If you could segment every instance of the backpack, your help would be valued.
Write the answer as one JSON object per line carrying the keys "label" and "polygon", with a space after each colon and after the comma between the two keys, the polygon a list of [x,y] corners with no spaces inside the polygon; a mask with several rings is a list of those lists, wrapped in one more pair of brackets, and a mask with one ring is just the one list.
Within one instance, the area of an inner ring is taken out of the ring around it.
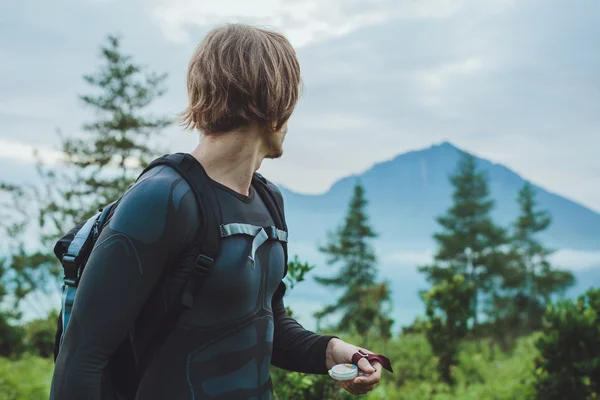
{"label": "backpack", "polygon": [[[176,153],[162,156],[149,164],[140,175],[136,182],[149,170],[158,166],[169,166],[185,179],[193,191],[201,218],[204,222],[192,245],[192,257],[185,257],[186,262],[193,264],[181,269],[185,271],[185,282],[180,290],[179,299],[169,312],[159,329],[152,334],[152,344],[159,346],[175,325],[181,314],[193,305],[194,296],[203,280],[209,275],[212,266],[219,253],[222,223],[217,198],[210,179],[199,162],[188,154]],[[54,248],[55,255],[61,262],[64,272],[64,281],[62,292],[61,310],[57,322],[57,329],[54,347],[54,360],[56,361],[72,310],[79,281],[85,270],[85,266],[96,242],[107,221],[118,205],[120,199],[104,207],[89,219],[78,224],[57,242]],[[129,337],[127,337],[110,359],[108,369],[115,387],[119,393],[127,399],[133,399],[137,391],[137,385],[145,367],[143,359],[136,361]],[[287,233],[287,227],[284,216],[282,196],[277,187],[256,172],[252,179],[252,186],[267,208],[275,224],[276,229]],[[285,266],[284,277],[287,272],[287,240],[283,240]],[[169,275],[180,271],[177,266],[165,272],[167,279]]]}

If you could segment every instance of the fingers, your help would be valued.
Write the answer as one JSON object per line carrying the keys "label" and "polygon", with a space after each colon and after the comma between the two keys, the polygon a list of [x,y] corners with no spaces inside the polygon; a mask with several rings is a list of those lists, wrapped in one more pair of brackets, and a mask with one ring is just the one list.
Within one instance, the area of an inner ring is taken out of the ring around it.
{"label": "fingers", "polygon": [[[378,363],[374,363],[374,365],[368,365],[375,371],[368,376],[360,376],[352,380],[340,382],[340,384],[344,389],[352,394],[357,395],[365,394],[373,390],[378,382],[380,382],[382,366]],[[361,368],[363,371],[365,370]]]}
{"label": "fingers", "polygon": [[[339,382],[341,387],[353,395],[360,395],[365,394],[373,390],[378,382],[380,381],[383,369],[380,363],[376,362],[370,364],[368,360],[363,358],[358,361],[357,366],[366,376],[359,376],[352,380]],[[364,353],[369,354],[373,352],[363,349],[359,349]]]}
{"label": "fingers", "polygon": [[360,370],[368,374],[373,374],[375,371],[375,369],[369,362],[366,358],[363,358],[358,361],[357,366]]}
{"label": "fingers", "polygon": [[[383,367],[379,363],[375,362],[370,366],[373,372],[366,376],[359,376],[352,381],[357,385],[366,386],[377,384],[380,381]],[[368,372],[364,370],[364,368],[363,371]]]}

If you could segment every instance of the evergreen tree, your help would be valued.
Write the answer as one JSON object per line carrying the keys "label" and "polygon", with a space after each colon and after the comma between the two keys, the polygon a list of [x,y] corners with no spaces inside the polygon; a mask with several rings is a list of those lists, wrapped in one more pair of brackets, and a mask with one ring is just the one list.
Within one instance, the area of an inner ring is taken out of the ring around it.
{"label": "evergreen tree", "polygon": [[144,68],[132,61],[132,57],[122,52],[119,38],[111,35],[101,50],[103,64],[97,73],[84,76],[84,80],[92,87],[94,93],[79,96],[82,102],[97,114],[97,120],[83,125],[84,136],[62,138],[61,152],[65,155],[60,174],[54,169],[39,169],[47,182],[48,200],[42,210],[43,222],[50,225],[50,234],[61,233],[65,228],[64,224],[66,215],[75,223],[91,216],[100,208],[120,197],[148,163],[161,152],[151,146],[152,139],[171,123],[170,118],[148,115],[147,108],[165,92],[163,85],[167,74],[145,73]]}
{"label": "evergreen tree", "polygon": [[551,301],[551,296],[562,292],[574,283],[574,277],[570,272],[551,268],[548,258],[554,251],[545,247],[539,239],[539,234],[547,229],[551,223],[551,215],[546,211],[538,209],[535,189],[527,182],[518,193],[518,200],[520,214],[514,224],[512,242],[512,250],[516,264],[516,269],[519,279],[514,281],[517,289],[513,307],[516,317],[521,316],[525,319],[521,323],[526,326],[527,331],[541,328],[542,317],[547,306]]}
{"label": "evergreen tree", "polygon": [[[163,83],[167,76],[146,72],[144,68],[132,61],[132,57],[122,52],[119,37],[108,36],[106,45],[101,48],[102,65],[96,73],[84,76],[84,80],[91,86],[90,94],[80,96],[83,103],[95,112],[97,120],[83,125],[84,134],[74,137],[61,137],[60,151],[63,157],[57,166],[46,165],[38,155],[38,170],[44,184],[41,190],[30,185],[0,185],[0,190],[10,193],[14,198],[12,209],[24,211],[10,219],[2,221],[11,241],[9,250],[8,267],[13,273],[13,292],[15,300],[20,300],[39,289],[48,289],[48,274],[59,275],[62,270],[52,252],[56,239],[77,223],[93,215],[98,209],[120,197],[151,159],[161,152],[151,147],[152,139],[171,123],[168,118],[149,115],[146,109],[158,98],[164,94]],[[42,243],[36,249],[32,249],[32,242]],[[32,233],[40,236],[37,240],[33,238]]]}
{"label": "evergreen tree", "polygon": [[389,311],[389,303],[390,297],[387,283],[380,283],[376,282],[377,270],[377,260],[374,251],[367,241],[377,236],[369,225],[368,217],[365,210],[367,203],[363,186],[359,182],[355,186],[344,223],[334,232],[330,232],[328,243],[319,250],[328,256],[327,264],[332,265],[342,264],[338,272],[334,277],[316,277],[315,279],[320,285],[344,289],[343,294],[335,303],[314,314],[318,321],[327,316],[337,313],[341,313],[341,317],[335,329],[342,330],[354,330],[358,333],[363,335],[363,341],[367,341],[369,333],[373,331],[385,337],[389,337],[392,321],[387,315]]}
{"label": "evergreen tree", "polygon": [[492,221],[491,212],[494,206],[494,201],[490,199],[487,178],[484,172],[478,170],[475,157],[467,153],[463,153],[454,174],[449,179],[454,187],[453,204],[444,216],[436,218],[443,230],[433,236],[438,245],[434,265],[420,267],[420,271],[426,274],[428,281],[434,285],[446,283],[453,274],[462,274],[467,282],[474,284],[470,310],[474,328],[476,332],[479,324],[478,317],[481,313],[483,296],[492,293],[498,286],[506,271],[507,258],[502,247],[508,243],[506,231]]}

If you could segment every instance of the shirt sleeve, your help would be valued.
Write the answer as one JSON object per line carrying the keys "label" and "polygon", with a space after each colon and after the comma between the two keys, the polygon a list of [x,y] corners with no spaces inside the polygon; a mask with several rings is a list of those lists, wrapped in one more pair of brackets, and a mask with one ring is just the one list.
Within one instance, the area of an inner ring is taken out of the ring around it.
{"label": "shirt sleeve", "polygon": [[111,218],[101,233],[86,265],[78,287],[71,316],[55,366],[50,396],[50,400],[69,400],[73,399],[101,400],[118,398],[106,369],[109,360],[134,326],[137,317],[166,267],[173,263],[194,237],[198,229],[198,208],[193,193],[185,180],[168,167],[159,167],[151,171],[124,195]]}
{"label": "shirt sleeve", "polygon": [[292,371],[316,374],[327,374],[326,359],[326,351],[329,341],[337,336],[320,335],[305,329],[294,319],[287,314],[283,301],[283,296],[285,292],[285,285],[282,281],[273,297],[272,304],[274,319],[274,343],[272,360],[272,364],[280,368]]}

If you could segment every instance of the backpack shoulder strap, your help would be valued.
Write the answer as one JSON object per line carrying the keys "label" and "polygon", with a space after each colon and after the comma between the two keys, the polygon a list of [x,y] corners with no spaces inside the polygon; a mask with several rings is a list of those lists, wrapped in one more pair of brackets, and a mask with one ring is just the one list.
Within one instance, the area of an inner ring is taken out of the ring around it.
{"label": "backpack shoulder strap", "polygon": [[284,205],[283,197],[276,185],[275,185],[257,172],[253,176],[252,184],[255,189],[271,213],[277,228],[287,232],[287,225],[285,220]]}
{"label": "backpack shoulder strap", "polygon": [[195,196],[202,221],[202,226],[193,243],[198,252],[193,261],[193,267],[185,285],[182,295],[182,304],[187,307],[191,307],[193,303],[193,296],[200,281],[207,276],[219,252],[220,232],[220,227],[222,219],[220,207],[210,179],[201,164],[192,156],[186,153],[176,153],[162,156],[149,164],[140,176],[149,170],[161,165],[165,165],[172,168],[186,180]]}
{"label": "backpack shoulder strap", "polygon": [[[275,223],[277,229],[279,229],[288,232],[287,224],[285,219],[284,204],[283,197],[279,189],[275,185],[257,172],[253,174],[252,185],[267,207]],[[282,243],[284,251],[284,258],[285,262],[284,271],[284,277],[287,273],[288,255],[287,241]]]}
{"label": "backpack shoulder strap", "polygon": [[[153,168],[163,165],[171,167],[189,184],[196,199],[199,215],[202,220],[201,226],[191,246],[191,257],[187,257],[182,261],[186,276],[180,296],[181,301],[176,302],[169,311],[157,330],[153,332],[151,340],[147,348],[155,348],[160,346],[175,326],[179,318],[185,310],[192,307],[194,302],[194,296],[198,291],[200,285],[210,273],[215,260],[219,252],[220,236],[220,228],[222,219],[220,207],[210,179],[201,164],[190,154],[176,153],[162,156],[149,164],[142,173],[140,177]],[[150,355],[147,349],[145,354],[138,361],[138,373],[144,371],[148,364]]]}

